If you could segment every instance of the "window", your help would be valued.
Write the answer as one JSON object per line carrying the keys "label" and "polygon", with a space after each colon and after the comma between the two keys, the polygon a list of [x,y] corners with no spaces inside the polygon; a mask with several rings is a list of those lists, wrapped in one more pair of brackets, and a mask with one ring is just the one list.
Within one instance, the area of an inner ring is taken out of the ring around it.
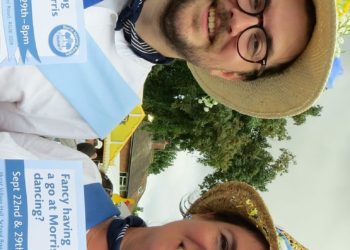
{"label": "window", "polygon": [[121,172],[120,175],[120,191],[127,191],[128,178],[128,174],[124,172]]}

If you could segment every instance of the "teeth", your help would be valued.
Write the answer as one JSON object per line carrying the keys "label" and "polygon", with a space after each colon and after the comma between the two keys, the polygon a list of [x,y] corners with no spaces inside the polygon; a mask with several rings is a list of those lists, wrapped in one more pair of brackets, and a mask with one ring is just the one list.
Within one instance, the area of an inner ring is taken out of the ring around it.
{"label": "teeth", "polygon": [[178,247],[177,250],[183,250],[183,247]]}
{"label": "teeth", "polygon": [[[215,32],[215,18],[216,20],[215,16],[216,12],[214,8],[212,6],[209,10],[208,17],[208,26],[209,36],[213,36]],[[181,248],[180,250],[182,250]]]}

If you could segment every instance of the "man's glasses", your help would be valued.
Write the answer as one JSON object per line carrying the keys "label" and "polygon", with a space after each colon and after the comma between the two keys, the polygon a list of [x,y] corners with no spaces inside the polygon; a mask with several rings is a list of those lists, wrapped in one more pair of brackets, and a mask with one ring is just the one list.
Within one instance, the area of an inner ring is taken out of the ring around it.
{"label": "man's glasses", "polygon": [[267,5],[267,0],[237,0],[237,3],[240,10],[246,14],[253,16],[257,16],[259,19],[259,24],[251,26],[242,31],[238,37],[237,46],[238,53],[242,59],[248,62],[262,64],[258,75],[263,71],[266,66],[268,54],[268,44],[267,35],[265,30],[263,26],[263,13]]}

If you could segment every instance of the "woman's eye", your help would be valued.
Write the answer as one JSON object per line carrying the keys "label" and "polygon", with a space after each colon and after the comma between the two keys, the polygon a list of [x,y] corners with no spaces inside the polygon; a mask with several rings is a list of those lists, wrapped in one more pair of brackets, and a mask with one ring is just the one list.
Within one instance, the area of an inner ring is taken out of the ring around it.
{"label": "woman's eye", "polygon": [[221,235],[221,240],[220,238],[221,244],[221,249],[224,250],[228,250],[228,242],[226,238],[222,233]]}

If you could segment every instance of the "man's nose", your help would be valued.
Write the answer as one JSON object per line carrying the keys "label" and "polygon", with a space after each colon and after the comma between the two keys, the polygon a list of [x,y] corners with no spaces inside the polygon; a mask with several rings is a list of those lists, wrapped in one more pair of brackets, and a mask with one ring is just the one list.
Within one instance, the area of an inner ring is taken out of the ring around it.
{"label": "man's nose", "polygon": [[258,16],[255,16],[249,15],[241,11],[240,9],[236,8],[231,8],[230,13],[231,17],[229,23],[229,32],[231,36],[236,36],[249,27],[259,24],[260,21]]}

